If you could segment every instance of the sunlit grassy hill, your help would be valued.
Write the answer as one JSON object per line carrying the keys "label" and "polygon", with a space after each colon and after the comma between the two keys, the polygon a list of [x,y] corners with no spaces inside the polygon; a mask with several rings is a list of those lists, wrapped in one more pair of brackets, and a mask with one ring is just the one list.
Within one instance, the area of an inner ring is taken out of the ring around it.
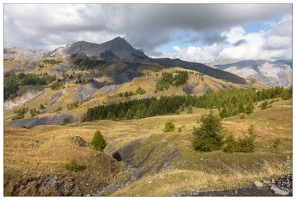
{"label": "sunlit grassy hill", "polygon": [[[75,186],[71,195],[88,194],[94,195],[105,185],[110,184],[116,186],[129,181],[131,176],[124,168],[123,161],[137,170],[137,180],[126,186],[107,190],[100,194],[120,196],[167,196],[185,194],[189,194],[196,191],[219,190],[235,188],[252,185],[255,180],[262,180],[288,173],[292,166],[292,100],[280,101],[271,104],[271,108],[264,110],[257,107],[252,114],[248,115],[243,119],[238,116],[223,119],[224,135],[233,133],[235,137],[242,137],[247,131],[249,126],[253,124],[257,135],[255,153],[225,153],[220,150],[207,153],[197,152],[192,147],[192,135],[193,127],[199,127],[199,120],[202,115],[210,112],[210,110],[193,108],[193,114],[188,114],[186,109],[178,115],[157,116],[141,119],[114,121],[104,120],[92,122],[74,123],[65,126],[53,125],[39,126],[29,129],[4,127],[4,187],[5,195],[19,194],[21,186],[24,195],[34,194],[27,180],[41,181],[41,177],[46,174],[58,180],[65,176],[72,180],[71,184]],[[78,136],[89,142],[96,130],[100,130],[107,142],[105,153],[97,152],[87,147],[81,147],[77,145],[74,138]],[[70,172],[64,166],[75,158],[81,167],[78,172]],[[164,124],[171,119],[177,128],[173,132],[163,133]],[[119,162],[111,157],[117,150],[124,160]],[[281,142],[275,147],[276,139]]]}
{"label": "sunlit grassy hill", "polygon": [[[256,82],[247,85],[241,84],[236,84],[213,78],[205,75],[201,76],[197,74],[198,72],[177,67],[154,71],[148,71],[147,66],[142,65],[141,70],[146,70],[146,74],[140,77],[135,77],[132,81],[120,84],[114,84],[103,86],[100,82],[104,79],[108,80],[108,76],[104,76],[100,78],[94,78],[95,82],[91,82],[86,84],[76,84],[74,81],[65,83],[59,90],[53,90],[47,87],[35,94],[35,96],[26,98],[26,94],[9,101],[4,105],[14,103],[18,106],[6,110],[4,118],[5,123],[9,123],[14,115],[14,110],[19,108],[38,109],[41,104],[45,105],[45,109],[39,111],[38,117],[48,116],[56,114],[69,114],[79,119],[88,108],[98,105],[106,105],[114,103],[123,102],[135,99],[140,99],[149,98],[154,96],[158,98],[162,96],[179,95],[184,95],[188,94],[193,95],[200,96],[211,91],[217,91],[235,87],[238,88],[252,88],[254,87],[258,89],[266,88],[267,87]],[[155,91],[156,84],[162,77],[162,72],[174,72],[177,71],[189,71],[189,78],[187,82],[177,87],[171,85],[168,90],[160,91]],[[123,95],[127,92],[135,92],[139,87],[145,90],[145,94],[138,94],[126,97]],[[78,102],[79,106],[69,109],[69,105],[75,103]],[[30,118],[31,114],[29,112],[25,114],[25,118]],[[21,103],[20,98],[27,100],[25,103]],[[26,86],[27,89],[31,87]]]}

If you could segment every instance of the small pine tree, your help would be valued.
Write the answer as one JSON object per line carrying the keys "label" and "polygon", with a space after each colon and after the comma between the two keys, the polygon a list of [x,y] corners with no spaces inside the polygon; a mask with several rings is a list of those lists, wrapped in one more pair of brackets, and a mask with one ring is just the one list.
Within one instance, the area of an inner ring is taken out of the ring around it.
{"label": "small pine tree", "polygon": [[122,110],[119,111],[118,118],[121,119],[125,118],[125,114],[126,115],[124,111],[125,110],[120,109]]}
{"label": "small pine tree", "polygon": [[45,109],[45,106],[42,104],[40,104],[39,109]]}
{"label": "small pine tree", "polygon": [[189,105],[188,109],[187,114],[192,114],[193,113],[193,109],[192,105]]}
{"label": "small pine tree", "polygon": [[78,163],[76,159],[72,159],[69,163],[66,164],[66,169],[70,170],[71,171],[77,172],[79,168]]}
{"label": "small pine tree", "polygon": [[276,138],[273,142],[273,143],[270,150],[271,150],[272,153],[279,153],[280,151],[280,146],[279,146],[281,142],[282,141],[278,138]]}
{"label": "small pine tree", "polygon": [[221,118],[226,118],[227,116],[227,109],[225,104],[221,110],[220,110],[219,114]]}
{"label": "small pine tree", "polygon": [[255,148],[255,141],[254,141],[256,137],[257,136],[255,132],[254,127],[255,126],[251,125],[248,130],[248,135],[243,138],[238,140],[239,152],[250,153],[250,152],[254,152]]}
{"label": "small pine tree", "polygon": [[130,108],[129,110],[128,108],[128,112],[127,112],[125,117],[127,118],[125,119],[129,119],[128,120],[133,118],[133,113]]}
{"label": "small pine tree", "polygon": [[226,147],[223,148],[223,151],[229,153],[237,152],[238,150],[238,145],[239,145],[237,141],[236,142],[232,133],[230,136],[228,136],[225,142],[226,143]]}
{"label": "small pine tree", "polygon": [[247,105],[245,109],[245,113],[248,114],[249,114],[253,113],[254,107],[254,102],[251,100],[250,100]]}
{"label": "small pine tree", "polygon": [[100,131],[98,131],[100,130],[96,131],[91,142],[91,146],[96,150],[98,150],[103,151],[106,146],[106,142]]}
{"label": "small pine tree", "polygon": [[175,130],[175,126],[172,121],[169,121],[165,123],[165,127],[163,131],[166,132],[171,132]]}
{"label": "small pine tree", "polygon": [[263,110],[268,108],[268,101],[267,100],[263,102],[260,106],[261,109]]}
{"label": "small pine tree", "polygon": [[201,120],[202,123],[200,128],[196,128],[194,127],[193,135],[195,136],[193,144],[196,151],[202,151],[206,152],[220,149],[223,145],[223,136],[221,133],[222,129],[223,129],[221,120],[218,115],[214,115],[212,111],[210,114],[202,117]]}

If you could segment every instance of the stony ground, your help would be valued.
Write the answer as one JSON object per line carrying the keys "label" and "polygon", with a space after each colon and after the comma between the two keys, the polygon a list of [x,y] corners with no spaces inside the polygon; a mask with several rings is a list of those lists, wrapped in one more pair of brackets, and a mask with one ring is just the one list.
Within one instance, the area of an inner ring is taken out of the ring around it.
{"label": "stony ground", "polygon": [[[272,179],[268,181],[262,181],[264,182],[256,181],[256,183],[257,187],[240,188],[236,190],[211,191],[203,192],[198,192],[191,194],[186,194],[181,196],[293,196],[292,181],[292,174],[288,174],[282,176],[277,179],[276,180]],[[259,186],[261,182],[262,186]]]}

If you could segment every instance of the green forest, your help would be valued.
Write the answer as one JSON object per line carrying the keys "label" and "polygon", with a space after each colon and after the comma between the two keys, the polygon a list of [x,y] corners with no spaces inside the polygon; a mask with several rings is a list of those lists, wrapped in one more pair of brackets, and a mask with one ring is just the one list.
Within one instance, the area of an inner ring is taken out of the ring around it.
{"label": "green forest", "polygon": [[167,90],[169,89],[170,85],[177,87],[182,84],[186,83],[189,78],[188,72],[186,71],[175,71],[174,73],[172,72],[162,72],[162,79],[160,80],[156,83],[155,92]]}
{"label": "green forest", "polygon": [[16,92],[18,91],[20,85],[46,85],[56,80],[56,76],[52,76],[45,73],[42,75],[32,74],[28,74],[20,73],[18,74],[5,74],[4,79],[4,100],[6,100],[9,98],[13,98],[17,96]]}
{"label": "green forest", "polygon": [[239,89],[235,88],[219,91],[212,91],[200,97],[186,95],[188,96],[182,95],[162,96],[158,99],[154,97],[143,99],[130,101],[107,105],[99,105],[92,108],[88,108],[87,112],[83,115],[82,121],[90,121],[106,119],[114,120],[127,119],[136,119],[160,115],[173,114],[177,114],[186,107],[192,106],[200,108],[213,109],[218,109],[221,118],[223,118],[236,115],[240,113],[244,113],[249,114],[253,112],[255,103],[263,100],[277,98],[287,99],[292,98],[292,87],[288,88],[281,87],[276,87],[257,91],[254,89]]}

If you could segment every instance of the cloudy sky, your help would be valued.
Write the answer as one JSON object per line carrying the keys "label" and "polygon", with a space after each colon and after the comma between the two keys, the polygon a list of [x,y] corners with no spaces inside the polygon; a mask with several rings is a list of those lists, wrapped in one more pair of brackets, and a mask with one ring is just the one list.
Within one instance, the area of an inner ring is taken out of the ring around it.
{"label": "cloudy sky", "polygon": [[179,58],[187,61],[210,62],[219,60],[266,59],[270,60],[281,59],[292,59],[292,4],[192,4],[126,4],[3,4],[3,48],[18,47],[29,49],[40,49],[53,50],[58,47],[82,40],[99,44],[119,36],[123,37],[135,47],[141,49],[150,57],[162,57]]}

